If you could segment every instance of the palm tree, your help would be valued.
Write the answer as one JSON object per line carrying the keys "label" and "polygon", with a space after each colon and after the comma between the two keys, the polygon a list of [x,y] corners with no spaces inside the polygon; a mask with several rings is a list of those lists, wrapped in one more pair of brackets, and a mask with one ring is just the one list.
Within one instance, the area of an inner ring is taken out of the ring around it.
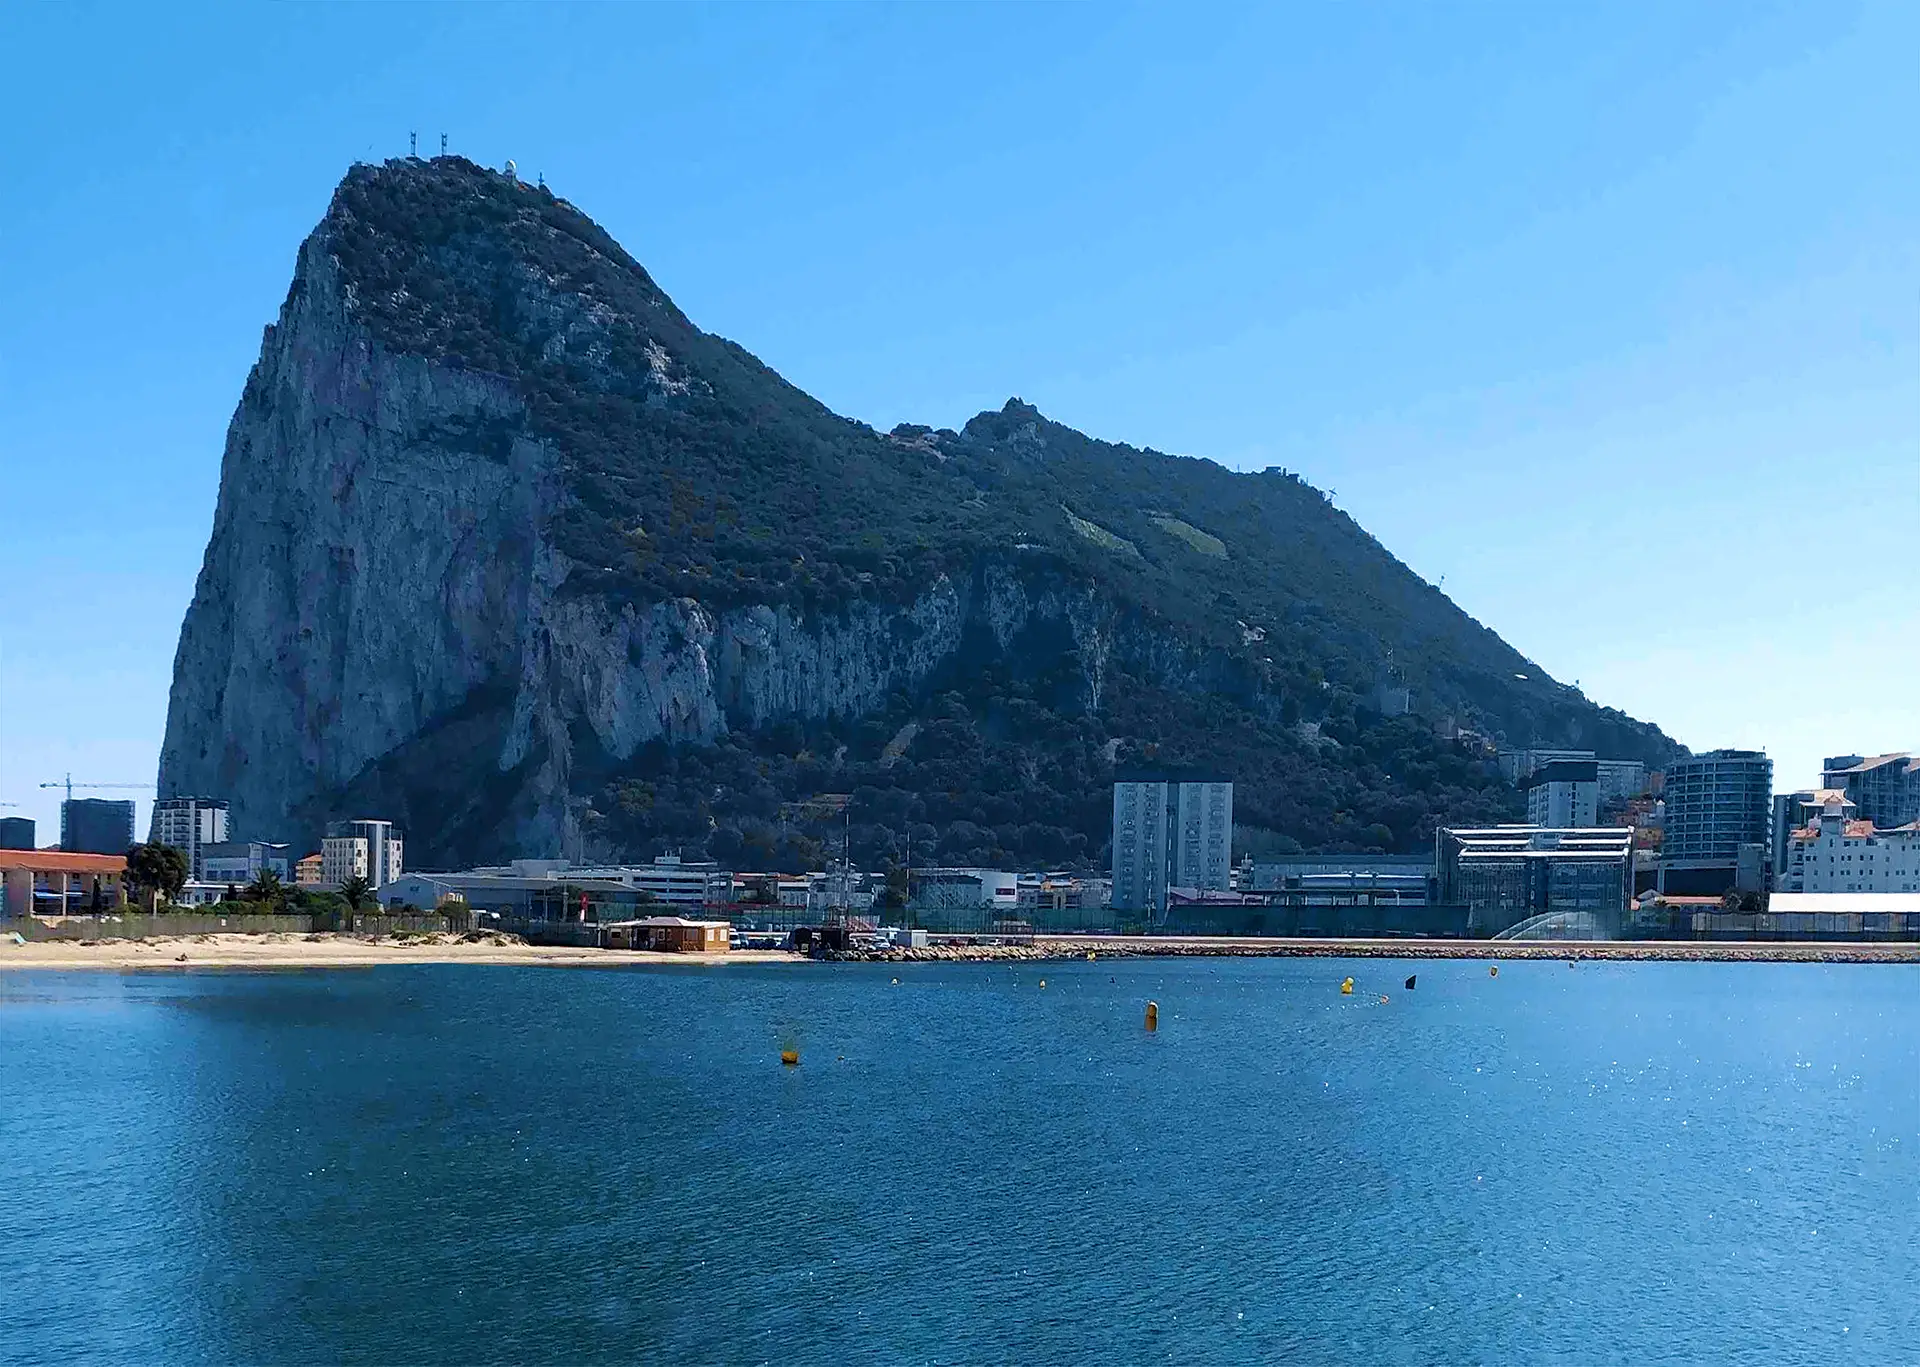
{"label": "palm tree", "polygon": [[244,889],[243,896],[246,902],[278,907],[286,898],[286,890],[277,872],[270,868],[263,868]]}
{"label": "palm tree", "polygon": [[340,895],[346,900],[350,908],[356,912],[375,895],[375,888],[365,876],[356,873],[343,883],[339,890]]}

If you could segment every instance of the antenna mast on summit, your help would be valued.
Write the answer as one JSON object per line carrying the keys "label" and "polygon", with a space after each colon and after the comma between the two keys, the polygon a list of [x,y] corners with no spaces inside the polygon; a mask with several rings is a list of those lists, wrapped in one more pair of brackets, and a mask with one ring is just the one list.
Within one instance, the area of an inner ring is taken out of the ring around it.
{"label": "antenna mast on summit", "polygon": [[409,144],[410,148],[409,153],[410,158],[417,158],[417,131],[410,131],[409,136]]}
{"label": "antenna mast on summit", "polygon": [[443,132],[440,136],[440,155],[444,157],[447,153],[448,135]]}

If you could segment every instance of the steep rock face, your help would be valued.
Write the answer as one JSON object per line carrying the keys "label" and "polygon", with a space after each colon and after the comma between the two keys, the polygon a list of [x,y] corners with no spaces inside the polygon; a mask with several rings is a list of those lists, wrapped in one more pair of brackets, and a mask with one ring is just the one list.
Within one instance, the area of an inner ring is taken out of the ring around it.
{"label": "steep rock face", "polygon": [[[212,539],[179,642],[160,790],[226,795],[241,834],[312,841],[327,818],[371,811],[406,823],[416,862],[742,841],[746,863],[774,847],[775,804],[823,786],[865,793],[869,854],[958,825],[986,834],[949,847],[953,857],[1058,860],[1097,853],[1102,778],[1119,756],[1212,760],[1263,773],[1238,805],[1310,844],[1410,847],[1441,817],[1508,815],[1513,800],[1476,756],[1432,737],[1441,716],[1520,741],[1582,742],[1658,760],[1673,748],[1658,732],[1571,695],[1417,579],[1307,485],[1274,471],[1258,477],[1092,441],[1016,402],[955,432],[905,427],[886,437],[832,415],[731,344],[698,331],[608,237],[565,203],[453,158],[354,168],[308,242],[229,429]],[[1034,794],[1056,773],[1053,823],[985,822],[1012,767]],[[1416,687],[1427,718],[1387,726],[1365,709],[1374,682],[1392,677]]]}
{"label": "steep rock face", "polygon": [[385,351],[350,321],[338,269],[317,238],[302,249],[295,287],[263,347],[229,430],[213,532],[179,645],[160,775],[162,791],[228,794],[240,830],[277,833],[312,795],[340,786],[489,680],[516,669],[543,563],[543,528],[557,496],[551,454],[533,441],[514,441],[503,462],[483,462],[445,448],[435,437],[450,421],[512,417],[520,401],[499,379]]}
{"label": "steep rock face", "polygon": [[492,752],[467,756],[476,772],[510,776],[516,791],[502,834],[511,848],[545,852],[571,847],[570,787],[576,736],[603,762],[625,760],[647,741],[702,742],[779,717],[859,716],[896,689],[916,690],[978,630],[1003,650],[1033,624],[1061,632],[1089,662],[1084,692],[1096,707],[1117,611],[1090,592],[1026,586],[1016,569],[991,564],[958,579],[942,574],[906,604],[857,602],[830,614],[759,603],[713,612],[692,597],[640,604],[560,593],[572,567],[548,534],[562,497],[555,451],[517,434],[497,460],[479,460],[447,439],[486,424],[519,425],[525,407],[509,385],[484,373],[391,352],[353,323],[339,269],[318,235],[303,248],[296,282],[277,324],[270,327],[229,432],[214,530],[180,642],[161,769],[162,791],[228,795],[238,830],[312,834],[331,812],[326,799],[478,694],[505,717]]}

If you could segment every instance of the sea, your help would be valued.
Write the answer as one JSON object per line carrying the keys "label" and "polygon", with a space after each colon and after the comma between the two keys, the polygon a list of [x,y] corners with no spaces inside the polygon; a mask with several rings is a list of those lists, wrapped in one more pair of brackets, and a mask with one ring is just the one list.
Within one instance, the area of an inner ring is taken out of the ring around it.
{"label": "sea", "polygon": [[1076,960],[1043,964],[700,965],[590,969],[467,965],[275,972],[0,973],[0,1362],[133,1364],[894,1363],[1910,1364],[1920,1362],[1920,967],[1659,963],[1327,960]]}

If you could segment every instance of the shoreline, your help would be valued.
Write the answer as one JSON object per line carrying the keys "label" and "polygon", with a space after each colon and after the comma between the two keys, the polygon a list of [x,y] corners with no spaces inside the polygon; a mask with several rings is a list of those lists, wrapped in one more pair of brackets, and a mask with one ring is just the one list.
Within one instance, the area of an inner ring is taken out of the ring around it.
{"label": "shoreline", "polygon": [[131,939],[31,941],[16,945],[0,936],[0,974],[8,970],[72,970],[149,971],[206,969],[303,969],[368,968],[398,964],[540,965],[558,967],[610,967],[664,964],[696,966],[807,962],[805,957],[785,950],[735,950],[714,954],[613,950],[588,947],[532,945],[498,936],[472,941],[452,936],[399,939],[363,937],[342,933],[305,935],[222,933]]}
{"label": "shoreline", "polygon": [[[1043,937],[1030,946],[1002,946],[1028,949],[1033,958],[1082,958],[1090,951],[1102,957],[1298,957],[1327,958],[1531,960],[1789,962],[1812,963],[1920,963],[1920,942],[1718,941],[1513,941],[1414,939],[1328,939],[1141,937]],[[891,951],[918,955],[929,951]],[[985,947],[961,947],[974,953]]]}
{"label": "shoreline", "polygon": [[1298,958],[1423,959],[1920,964],[1920,943],[1779,941],[1607,941],[1577,942],[1381,939],[1316,939],[1086,936],[1040,937],[1028,942],[987,944],[939,943],[920,948],[841,952],[814,959],[786,950],[732,950],[716,954],[675,953],[528,944],[499,936],[473,941],[458,937],[376,938],[339,934],[220,933],[126,940],[0,942],[0,973],[8,969],[141,971],[202,968],[261,969],[367,968],[395,964],[468,964],[614,968],[632,965],[722,966],[743,964],[1032,962],[1148,958]]}

